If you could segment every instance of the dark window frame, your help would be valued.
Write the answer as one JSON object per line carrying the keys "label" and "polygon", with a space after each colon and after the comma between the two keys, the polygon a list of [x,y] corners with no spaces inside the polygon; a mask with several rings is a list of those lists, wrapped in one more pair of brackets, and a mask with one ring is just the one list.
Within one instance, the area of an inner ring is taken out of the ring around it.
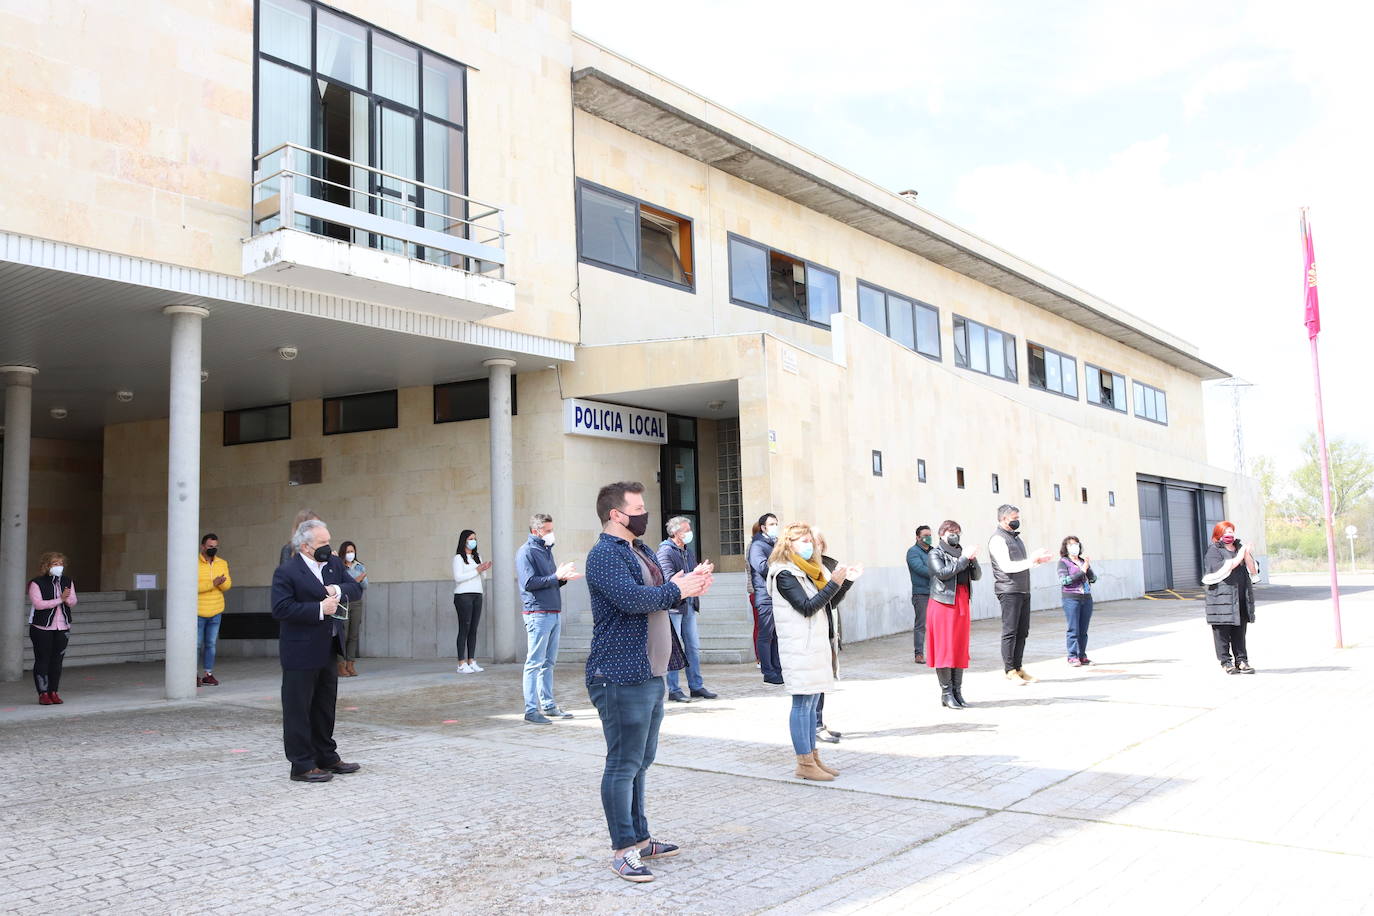
{"label": "dark window frame", "polygon": [[[1155,424],[1168,427],[1169,423],[1168,419],[1167,394],[1164,390],[1135,379],[1131,379],[1132,392],[1131,390],[1132,412],[1135,417]],[[1135,405],[1135,390],[1137,386],[1147,392],[1151,392],[1164,399],[1166,419],[1162,421],[1142,414],[1137,411]]]}
{"label": "dark window frame", "polygon": [[[487,383],[487,394],[489,399],[489,377],[483,376],[477,378],[459,380],[432,385],[432,424],[440,424],[490,419],[488,405],[488,413],[480,417],[472,417],[441,419],[439,415],[439,393],[441,389],[480,383]],[[515,417],[518,413],[517,387],[516,380],[519,375],[512,373],[510,377],[511,381],[511,415]]]}
{"label": "dark window frame", "polygon": [[927,483],[927,468],[925,459],[918,459],[917,464],[917,479],[919,483]]}
{"label": "dark window frame", "polygon": [[1023,498],[1030,499],[1032,492],[1032,488],[1030,479],[1023,479]]}
{"label": "dark window frame", "polygon": [[1099,393],[1099,400],[1094,400],[1089,395],[1088,371],[1090,368],[1101,374],[1122,378],[1123,400],[1131,397],[1130,389],[1128,383],[1130,379],[1122,373],[1085,361],[1083,372],[1084,399],[1090,405],[1118,413],[1129,414],[1130,410],[1126,403],[1120,406],[1108,405],[1101,402],[1100,397],[1100,383],[1098,387]]}
{"label": "dark window frame", "polygon": [[[1031,347],[1037,347],[1048,354],[1052,353],[1061,358],[1073,361],[1074,365],[1073,379],[1076,391],[1083,391],[1078,379],[1078,367],[1080,360],[1076,357],[1035,341],[1026,339],[1026,348],[1027,382],[1029,388],[1061,396],[1076,402],[1080,400],[1078,394],[1070,395],[1066,393],[1049,387],[1036,384],[1031,369]],[[1061,366],[1061,378],[1063,377]]]}
{"label": "dark window frame", "polygon": [[965,468],[956,465],[955,481],[957,489],[966,489],[966,479]]}
{"label": "dark window frame", "polygon": [[[937,362],[943,362],[943,350],[940,329],[940,309],[932,304],[902,293],[856,277],[856,296],[861,298],[863,287],[884,295],[884,318],[887,329],[877,329],[859,320],[865,326],[878,331],[914,353]],[[908,347],[892,336],[890,318],[891,296],[911,302],[913,307],[912,325],[915,347]],[[916,311],[920,307],[933,313],[936,319],[935,354],[927,353],[919,349],[919,325],[916,321]]]}
{"label": "dark window frame", "polygon": [[1062,501],[1062,497],[1061,488],[1057,483],[1053,485],[1053,492],[1054,502]]}
{"label": "dark window frame", "polygon": [[998,473],[993,473],[991,476],[992,492],[996,494],[1000,493],[1000,479]]}
{"label": "dark window frame", "polygon": [[1080,488],[1081,497],[1081,501],[1083,504],[1087,504],[1089,500],[1088,496],[1088,492],[1086,487]]}
{"label": "dark window frame", "polygon": [[883,454],[881,450],[871,450],[872,476],[879,477],[884,476],[883,471]]}
{"label": "dark window frame", "polygon": [[[697,292],[695,263],[696,248],[695,225],[692,217],[583,178],[577,178],[575,192],[577,251],[579,262],[610,271],[694,294]],[[644,273],[642,250],[636,241],[638,269],[632,270],[588,256],[583,252],[582,211],[582,189],[585,187],[635,206],[637,220],[642,228],[642,208],[647,208],[685,222],[689,239],[691,263],[683,265],[690,280],[687,284],[682,284]]]}
{"label": "dark window frame", "polygon": [[[839,271],[816,262],[764,244],[727,230],[727,266],[726,277],[728,298],[732,304],[827,331],[832,330],[832,324],[790,314],[773,308],[771,293],[767,305],[762,306],[735,297],[733,286],[733,250],[730,242],[736,241],[763,251],[769,262],[774,253],[801,263],[807,272],[814,269],[834,276],[837,304],[837,311],[831,315],[843,313]],[[808,277],[805,285],[809,290],[810,282]]]}
{"label": "dark window frame", "polygon": [[[291,413],[291,402],[279,403],[224,411],[222,417],[222,441],[224,447],[290,440],[292,436]],[[275,410],[285,408],[287,420],[287,432],[286,436],[257,439],[241,439],[237,441],[230,441],[228,431],[229,416],[258,411]]]}
{"label": "dark window frame", "polygon": [[[1019,340],[1017,336],[1001,329],[955,313],[952,316],[952,334],[956,367],[1014,384],[1019,385],[1019,360],[1017,344]],[[985,332],[989,330],[997,332],[1011,341],[1010,349],[1004,344],[1004,366],[1008,353],[1016,364],[1011,377],[994,374],[987,370],[981,370],[973,367],[970,360],[966,360],[966,364],[959,362],[959,348],[957,342],[960,321],[963,323],[964,345],[965,355],[969,352],[967,327],[970,323],[983,328]]]}
{"label": "dark window frame", "polygon": [[1116,507],[1115,491],[1110,489],[1108,492],[1108,503],[1109,507]]}
{"label": "dark window frame", "polygon": [[[393,388],[359,393],[351,395],[322,398],[322,434],[328,436],[377,431],[399,428],[399,408],[398,389]],[[390,393],[393,410],[394,421],[391,425],[370,427],[359,429],[336,430],[332,432],[328,430],[328,404],[333,401],[341,402],[351,400],[374,397]]]}

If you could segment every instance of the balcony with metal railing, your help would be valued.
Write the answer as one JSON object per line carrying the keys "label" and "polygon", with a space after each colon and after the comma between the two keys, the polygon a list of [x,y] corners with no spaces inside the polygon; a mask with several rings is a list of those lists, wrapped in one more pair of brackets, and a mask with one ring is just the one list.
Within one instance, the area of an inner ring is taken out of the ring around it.
{"label": "balcony with metal railing", "polygon": [[289,142],[256,156],[250,215],[251,235],[243,243],[244,275],[272,283],[463,320],[475,320],[509,312],[514,308],[514,283],[506,279],[507,251],[503,209],[460,193]]}

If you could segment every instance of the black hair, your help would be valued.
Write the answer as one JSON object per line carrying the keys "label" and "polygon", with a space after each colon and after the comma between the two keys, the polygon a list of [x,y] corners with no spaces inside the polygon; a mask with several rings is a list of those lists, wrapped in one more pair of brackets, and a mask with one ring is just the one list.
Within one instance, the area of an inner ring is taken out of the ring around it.
{"label": "black hair", "polygon": [[777,520],[776,514],[771,512],[767,512],[759,517],[752,530],[752,534],[756,535],[762,533],[765,527],[766,520],[770,518]]}
{"label": "black hair", "polygon": [[1061,542],[1060,554],[1061,558],[1068,558],[1067,545],[1070,541],[1077,542],[1080,546],[1079,556],[1081,557],[1084,553],[1083,546],[1081,539],[1074,535],[1068,535]]}
{"label": "black hair", "polygon": [[217,535],[213,533],[207,533],[202,536],[200,543],[200,546],[203,548],[208,540],[219,540]]}
{"label": "black hair", "polygon": [[[470,536],[475,536],[475,531],[468,529],[464,529],[459,536],[455,554],[461,556],[466,556],[467,552],[465,548],[466,543]],[[471,553],[474,563],[479,564],[482,562],[478,552],[475,548]]]}
{"label": "black hair", "polygon": [[351,541],[345,541],[340,547],[338,551],[338,556],[346,561],[346,555],[348,551],[348,548],[352,547],[355,552],[355,562],[356,560],[356,544]]}

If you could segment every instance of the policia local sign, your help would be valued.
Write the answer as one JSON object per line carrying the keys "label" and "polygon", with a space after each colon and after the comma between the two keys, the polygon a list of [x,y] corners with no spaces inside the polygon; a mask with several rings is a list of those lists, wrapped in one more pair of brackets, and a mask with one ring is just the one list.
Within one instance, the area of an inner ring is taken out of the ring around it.
{"label": "policia local sign", "polygon": [[662,445],[667,443],[666,414],[658,411],[628,407],[574,398],[564,400],[565,433]]}

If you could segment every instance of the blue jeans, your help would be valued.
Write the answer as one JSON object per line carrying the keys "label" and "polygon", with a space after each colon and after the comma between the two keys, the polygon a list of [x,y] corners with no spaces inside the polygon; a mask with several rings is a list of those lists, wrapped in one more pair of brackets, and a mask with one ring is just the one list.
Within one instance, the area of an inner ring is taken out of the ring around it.
{"label": "blue jeans", "polygon": [[197,617],[198,646],[197,655],[202,658],[204,670],[209,671],[213,668],[216,658],[216,646],[222,618],[222,614],[218,614],[212,617]]}
{"label": "blue jeans", "polygon": [[554,667],[556,663],[561,629],[561,613],[531,612],[522,615],[527,633],[527,656],[524,668],[523,687],[526,714],[556,705],[553,695],[553,683]]}
{"label": "blue jeans", "polygon": [[601,798],[613,850],[620,850],[643,843],[651,837],[645,812],[645,776],[655,757],[664,708],[664,680],[655,677],[634,685],[616,685],[601,677],[594,677],[588,686],[589,696],[600,717],[607,749],[601,785]]}
{"label": "blue jeans", "polygon": [[[687,667],[686,673],[689,691],[699,691],[705,686],[701,675],[699,658],[700,644],[697,625],[697,611],[689,609],[679,613],[670,613],[670,621],[683,646]],[[671,669],[667,674],[667,685],[670,693],[680,692],[679,672]]]}
{"label": "blue jeans", "polygon": [[1072,594],[1063,594],[1062,599],[1067,625],[1066,643],[1068,658],[1086,658],[1089,624],[1093,610],[1093,599],[1091,594],[1076,595]]}
{"label": "blue jeans", "polygon": [[797,755],[810,754],[816,747],[817,717],[817,706],[822,694],[793,694],[789,725],[794,750]]}

